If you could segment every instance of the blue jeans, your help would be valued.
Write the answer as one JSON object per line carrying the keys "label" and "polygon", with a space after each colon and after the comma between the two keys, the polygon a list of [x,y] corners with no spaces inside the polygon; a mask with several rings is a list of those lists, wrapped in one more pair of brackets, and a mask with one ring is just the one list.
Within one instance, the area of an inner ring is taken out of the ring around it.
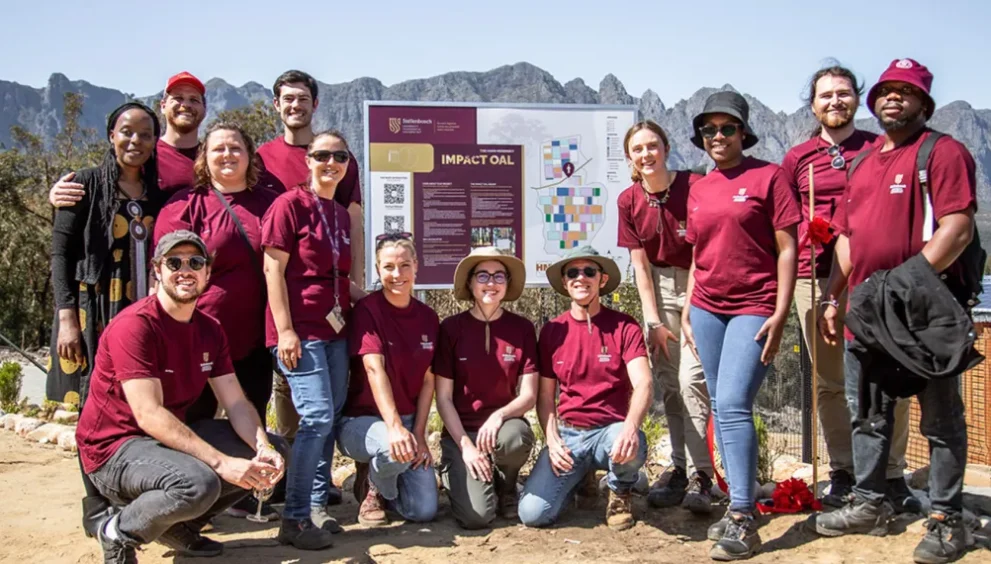
{"label": "blue jeans", "polygon": [[[341,452],[359,463],[368,463],[370,467],[369,478],[387,503],[388,507],[409,521],[423,522],[432,521],[437,512],[438,500],[437,478],[433,466],[421,466],[413,470],[410,463],[397,462],[390,454],[388,430],[383,420],[375,415],[355,417],[343,417],[339,423],[338,439]],[[406,429],[412,431],[416,415],[401,416],[403,425]]]}
{"label": "blue jeans", "polygon": [[753,405],[767,370],[760,358],[767,338],[755,342],[755,336],[768,318],[763,316],[715,314],[691,305],[690,320],[698,353],[702,364],[711,401],[717,443],[730,489],[730,511],[753,512],[754,508],[758,447],[753,415]]}
{"label": "blue jeans", "polygon": [[334,428],[346,398],[348,378],[348,356],[346,339],[331,341],[308,340],[302,342],[302,355],[294,370],[290,370],[279,360],[279,366],[287,378],[291,391],[293,402],[300,417],[299,429],[293,444],[293,462],[287,472],[286,499],[283,517],[299,521],[310,517],[310,507],[326,506],[335,443]]}
{"label": "blue jeans", "polygon": [[571,427],[559,421],[559,431],[562,441],[570,451],[574,463],[571,471],[555,475],[551,465],[547,447],[543,449],[525,485],[523,494],[518,507],[518,513],[522,524],[534,527],[546,526],[555,522],[568,501],[589,470],[608,469],[607,481],[609,488],[616,493],[627,494],[638,481],[638,473],[646,461],[647,447],[645,434],[639,430],[639,446],[636,458],[623,464],[614,464],[609,457],[612,447],[624,424],[620,422],[597,428],[583,430]]}

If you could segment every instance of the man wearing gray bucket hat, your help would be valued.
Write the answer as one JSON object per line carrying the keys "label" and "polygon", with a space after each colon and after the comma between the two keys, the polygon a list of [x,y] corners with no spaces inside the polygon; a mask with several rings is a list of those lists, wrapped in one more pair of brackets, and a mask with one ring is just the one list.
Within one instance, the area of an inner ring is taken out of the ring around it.
{"label": "man wearing gray bucket hat", "polygon": [[[615,262],[588,245],[571,251],[546,270],[548,282],[559,293],[571,298],[570,309],[543,326],[538,342],[541,375],[537,411],[547,442],[527,482],[519,507],[520,521],[529,526],[547,526],[555,521],[589,470],[606,469],[609,497],[606,515],[607,526],[615,530],[626,529],[634,525],[631,490],[637,481],[647,453],[646,439],[640,427],[653,399],[653,385],[642,331],[634,318],[600,305],[599,296],[611,293],[621,283],[621,274]],[[560,390],[557,404],[555,398],[558,385]]]}

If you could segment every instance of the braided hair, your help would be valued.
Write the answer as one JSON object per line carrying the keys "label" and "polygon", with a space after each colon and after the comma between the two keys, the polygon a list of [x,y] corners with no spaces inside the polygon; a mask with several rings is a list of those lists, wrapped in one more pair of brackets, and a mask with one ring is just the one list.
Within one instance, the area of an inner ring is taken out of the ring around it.
{"label": "braided hair", "polygon": [[[109,150],[105,153],[102,161],[98,167],[98,172],[97,176],[100,188],[110,195],[106,200],[107,206],[103,211],[108,225],[112,225],[115,208],[114,204],[115,198],[111,196],[116,193],[120,174],[120,168],[112,142]],[[133,101],[124,103],[110,113],[107,120],[106,130],[107,138],[111,137],[121,115],[132,109],[139,109],[148,114],[152,120],[154,136],[156,144],[161,133],[159,121],[155,112],[143,104]],[[153,195],[158,194],[157,148],[153,146],[150,156],[143,166],[141,173],[141,180],[147,191],[149,199],[156,200]]]}

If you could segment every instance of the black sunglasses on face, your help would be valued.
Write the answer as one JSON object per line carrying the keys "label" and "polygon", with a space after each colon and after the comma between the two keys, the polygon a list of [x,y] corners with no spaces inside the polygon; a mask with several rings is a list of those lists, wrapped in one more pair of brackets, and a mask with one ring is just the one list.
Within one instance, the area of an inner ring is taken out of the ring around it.
{"label": "black sunglasses on face", "polygon": [[725,124],[721,126],[706,125],[699,128],[699,131],[703,138],[710,139],[714,138],[717,133],[721,133],[724,137],[733,137],[741,128],[741,126],[737,124]]}
{"label": "black sunglasses on face", "polygon": [[309,157],[319,162],[324,163],[328,163],[332,157],[337,162],[342,164],[348,162],[349,158],[348,151],[344,150],[334,151],[322,150],[318,150],[309,153]]}
{"label": "black sunglasses on face", "polygon": [[207,258],[197,255],[186,258],[182,258],[174,256],[166,257],[163,262],[168,269],[174,272],[180,271],[187,262],[191,270],[198,271],[202,269],[207,265]]}
{"label": "black sunglasses on face", "polygon": [[573,267],[566,270],[564,275],[569,279],[577,279],[580,273],[584,275],[587,278],[594,278],[601,270],[594,267],[587,266],[582,268]]}
{"label": "black sunglasses on face", "polygon": [[392,241],[407,240],[412,240],[412,233],[408,232],[397,232],[395,233],[387,233],[376,236],[376,250],[380,249],[384,243]]}
{"label": "black sunglasses on face", "polygon": [[508,281],[509,277],[507,273],[502,271],[492,273],[485,271],[478,271],[474,273],[475,280],[480,284],[487,284],[491,281],[498,285],[504,284]]}

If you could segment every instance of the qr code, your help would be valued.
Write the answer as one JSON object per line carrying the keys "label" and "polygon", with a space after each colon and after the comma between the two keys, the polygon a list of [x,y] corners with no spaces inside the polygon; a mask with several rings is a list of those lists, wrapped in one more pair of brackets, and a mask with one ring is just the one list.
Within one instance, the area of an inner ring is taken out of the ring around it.
{"label": "qr code", "polygon": [[394,233],[406,232],[405,221],[405,216],[394,216],[386,215],[384,219],[385,227],[385,233],[389,234]]}
{"label": "qr code", "polygon": [[383,185],[385,190],[384,201],[386,205],[401,205],[405,203],[405,185],[400,183],[387,183]]}

